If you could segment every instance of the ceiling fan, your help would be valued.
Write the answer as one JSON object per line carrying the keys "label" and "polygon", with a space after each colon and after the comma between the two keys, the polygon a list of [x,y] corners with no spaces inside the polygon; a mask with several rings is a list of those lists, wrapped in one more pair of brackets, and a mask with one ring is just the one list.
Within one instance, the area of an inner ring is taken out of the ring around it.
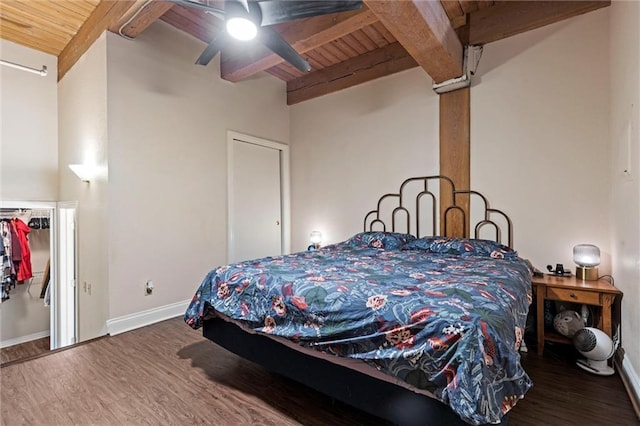
{"label": "ceiling fan", "polygon": [[323,0],[225,0],[223,9],[204,0],[169,0],[183,6],[197,8],[217,17],[225,22],[226,31],[222,31],[216,38],[212,40],[197,60],[196,64],[207,65],[224,46],[232,39],[243,40],[250,40],[256,38],[268,48],[302,72],[307,72],[311,70],[310,64],[284,40],[280,34],[269,26],[298,19],[348,11],[362,8],[362,0],[343,0],[339,1]]}

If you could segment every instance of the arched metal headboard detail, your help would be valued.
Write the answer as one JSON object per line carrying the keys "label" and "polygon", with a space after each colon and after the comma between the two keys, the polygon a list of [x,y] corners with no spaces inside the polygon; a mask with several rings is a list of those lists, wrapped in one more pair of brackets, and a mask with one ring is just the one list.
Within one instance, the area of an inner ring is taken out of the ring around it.
{"label": "arched metal headboard detail", "polygon": [[[473,238],[480,238],[481,230],[486,227],[493,229],[496,241],[512,247],[512,223],[509,217],[501,210],[490,208],[488,201],[485,196],[475,190],[456,190],[453,181],[445,176],[434,175],[422,177],[412,177],[405,180],[401,185],[398,193],[389,193],[382,195],[379,199],[375,210],[368,212],[364,219],[364,231],[380,230],[385,231],[410,233],[418,237],[442,235],[439,231],[439,195],[441,190],[449,190],[453,204],[445,208],[442,219],[445,236],[456,236],[447,234],[448,223],[455,222],[463,229],[464,237],[470,237],[473,228]],[[431,230],[426,233],[421,232],[420,226],[426,215],[431,223]],[[431,205],[431,211],[421,212],[421,200],[426,196]],[[463,207],[472,204],[471,210],[477,211],[472,224],[467,225],[470,221],[471,212]],[[503,228],[506,228],[506,242],[503,242]],[[414,193],[409,193],[408,189],[413,183]],[[385,206],[389,202],[393,203],[391,207]],[[385,211],[389,217],[382,218]],[[412,212],[414,216],[412,221]]]}

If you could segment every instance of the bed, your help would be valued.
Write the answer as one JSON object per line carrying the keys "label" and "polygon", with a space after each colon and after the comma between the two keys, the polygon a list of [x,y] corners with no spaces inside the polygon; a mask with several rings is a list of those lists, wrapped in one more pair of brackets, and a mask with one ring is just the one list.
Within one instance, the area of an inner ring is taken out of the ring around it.
{"label": "bed", "polygon": [[[521,366],[519,352],[531,297],[531,270],[510,246],[512,241],[511,221],[502,211],[490,208],[485,196],[475,191],[456,190],[448,178],[440,176],[408,178],[397,193],[382,195],[375,209],[365,215],[363,231],[342,242],[315,250],[242,262],[213,269],[198,288],[184,318],[193,329],[203,327],[204,336],[239,355],[365,411],[398,424],[507,424],[509,411],[533,384]],[[463,237],[436,236],[438,230],[462,229]],[[440,207],[438,200],[448,196],[449,205]],[[466,238],[471,228],[474,238]],[[504,245],[502,228],[507,234]],[[487,229],[493,238],[486,239]]]}

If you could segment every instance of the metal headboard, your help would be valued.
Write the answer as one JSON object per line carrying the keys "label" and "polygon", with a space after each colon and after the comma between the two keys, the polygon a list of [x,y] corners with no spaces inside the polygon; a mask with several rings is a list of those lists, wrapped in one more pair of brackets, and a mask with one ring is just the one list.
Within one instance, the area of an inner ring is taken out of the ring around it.
{"label": "metal headboard", "polygon": [[[373,231],[377,230],[410,233],[418,237],[443,235],[448,236],[461,236],[469,238],[473,228],[473,238],[493,239],[512,248],[512,223],[509,217],[500,210],[490,208],[487,198],[477,191],[469,190],[457,190],[449,177],[436,175],[423,177],[412,177],[405,180],[401,185],[398,193],[390,193],[382,195],[378,201],[376,209],[368,212],[364,219],[364,231]],[[453,222],[458,225],[458,229],[463,229],[463,235],[448,235],[449,225]],[[493,238],[489,238],[481,233],[486,226],[494,229]],[[431,223],[430,233],[421,232],[421,226],[425,221]],[[440,205],[440,200],[446,198],[453,201],[446,208]],[[427,197],[427,201],[431,207],[430,211],[424,212],[424,204],[423,197]],[[502,241],[504,227],[506,230],[506,242]],[[439,228],[445,229],[444,233],[438,232]],[[444,212],[440,220],[440,212],[442,208]],[[403,222],[401,216],[406,217]],[[394,203],[388,207],[389,202]],[[439,227],[441,220],[443,226]],[[391,224],[388,228],[389,219]],[[413,194],[409,189],[413,189]]]}

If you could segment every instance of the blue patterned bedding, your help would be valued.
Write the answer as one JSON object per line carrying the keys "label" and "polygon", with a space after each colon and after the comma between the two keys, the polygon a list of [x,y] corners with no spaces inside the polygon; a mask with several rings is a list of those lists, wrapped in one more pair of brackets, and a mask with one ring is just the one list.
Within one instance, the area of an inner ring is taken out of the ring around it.
{"label": "blue patterned bedding", "polygon": [[210,272],[198,289],[185,315],[185,322],[194,328],[199,328],[210,309],[241,322],[255,331],[285,337],[300,344],[329,354],[358,359],[418,389],[426,390],[448,405],[464,420],[472,424],[495,423],[523,397],[532,384],[521,365],[518,351],[522,338],[531,295],[530,271],[524,261],[508,248],[479,240],[433,238],[420,240],[398,234],[386,234],[379,238],[372,238],[370,233],[362,233],[344,242],[317,250],[261,259],[220,267]]}

